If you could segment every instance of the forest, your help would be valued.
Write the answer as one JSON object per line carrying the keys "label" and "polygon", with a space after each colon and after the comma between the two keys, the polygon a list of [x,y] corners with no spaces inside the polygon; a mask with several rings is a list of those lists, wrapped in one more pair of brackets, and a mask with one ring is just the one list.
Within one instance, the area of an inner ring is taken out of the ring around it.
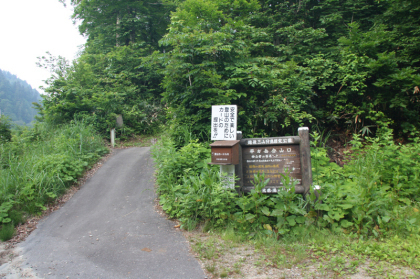
{"label": "forest", "polygon": [[[53,75],[46,81],[41,105],[35,105],[38,115],[34,126],[11,131],[8,119],[0,118],[0,185],[0,237],[2,241],[14,237],[14,227],[51,205],[109,150],[104,142],[115,125],[117,115],[122,115],[124,124],[116,129],[120,147],[139,135],[162,138],[151,149],[155,165],[156,190],[159,203],[169,218],[176,219],[181,229],[215,233],[217,240],[194,243],[201,258],[212,262],[205,268],[217,278],[228,276],[224,262],[216,263],[220,247],[232,247],[238,243],[253,246],[251,250],[265,253],[261,265],[288,269],[307,260],[317,264],[333,278],[348,277],[362,267],[370,277],[419,277],[420,225],[420,123],[419,119],[420,105],[420,0],[141,0],[71,0],[70,4],[74,9],[73,20],[87,40],[78,58],[72,61],[46,54],[39,58],[38,66],[49,69]],[[225,188],[218,167],[210,164],[210,127],[211,105],[229,105],[238,106],[238,128],[246,138],[296,135],[298,127],[307,126],[310,131],[313,184],[309,195],[294,194],[295,182],[286,175],[280,175],[284,190],[272,195],[261,194],[268,182],[263,173],[254,174],[254,190],[245,195]],[[16,89],[6,100],[11,114],[12,95],[17,98],[21,82],[10,80],[10,75],[0,71],[0,97],[5,87]],[[230,270],[229,275],[236,273],[235,278],[244,278],[240,272]],[[30,111],[21,101],[20,110]]]}
{"label": "forest", "polygon": [[0,110],[2,115],[8,116],[14,125],[29,125],[33,120],[38,111],[33,106],[32,102],[41,102],[41,97],[38,91],[30,86],[27,82],[20,79],[16,76],[7,71],[2,71],[0,68]]}
{"label": "forest", "polygon": [[[94,127],[105,139],[115,125],[116,115],[122,115],[125,124],[116,130],[121,141],[136,135],[163,133],[166,141],[156,145],[153,152],[158,165],[156,173],[161,206],[171,216],[180,220],[184,228],[193,229],[202,221],[217,227],[232,221],[236,229],[243,232],[273,227],[280,236],[298,230],[302,222],[337,231],[345,230],[361,235],[378,237],[388,231],[414,232],[420,228],[418,215],[419,191],[419,154],[415,152],[419,145],[420,75],[420,45],[416,42],[420,33],[419,0],[339,0],[317,1],[310,0],[270,1],[245,0],[125,1],[102,0],[98,1],[72,0],[74,22],[79,24],[79,32],[88,38],[79,58],[72,62],[48,54],[40,58],[39,66],[49,68],[53,74],[47,81],[41,114],[44,122],[51,124],[64,124],[79,121]],[[314,204],[314,197],[304,199],[281,193],[276,198],[262,197],[260,191],[266,184],[265,176],[255,175],[255,193],[239,197],[220,188],[219,169],[208,167],[209,154],[211,105],[233,104],[238,106],[238,127],[245,137],[262,137],[295,135],[298,127],[308,126],[310,130],[312,165],[314,185],[323,185],[322,204]]]}
{"label": "forest", "polygon": [[394,130],[395,137],[404,141],[418,134],[420,101],[419,83],[420,47],[417,41],[420,31],[418,14],[420,1],[392,0],[356,0],[322,1],[304,0],[276,1],[238,0],[134,1],[97,1],[71,0],[74,10],[73,19],[88,40],[80,57],[72,62],[46,54],[40,61],[40,66],[50,68],[53,73],[45,89],[48,95],[43,100],[45,120],[56,123],[66,123],[79,116],[94,124],[103,135],[114,124],[116,113],[123,116],[125,125],[120,130],[122,137],[143,133],[154,133],[163,122],[170,126],[174,137],[188,129],[194,134],[208,139],[211,104],[238,104],[239,116],[238,128],[248,137],[295,134],[298,126],[306,125],[348,137],[352,134],[374,135],[381,125],[387,125]]}

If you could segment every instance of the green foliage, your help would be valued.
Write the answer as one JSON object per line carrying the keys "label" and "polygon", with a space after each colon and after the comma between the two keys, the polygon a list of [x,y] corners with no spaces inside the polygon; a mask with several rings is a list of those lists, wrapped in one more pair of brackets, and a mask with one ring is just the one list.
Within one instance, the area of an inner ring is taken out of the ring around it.
{"label": "green foliage", "polygon": [[12,137],[11,129],[11,125],[8,117],[4,116],[5,115],[0,115],[0,143],[2,143],[10,141]]}
{"label": "green foliage", "polygon": [[117,135],[123,138],[128,137],[132,134],[151,134],[156,132],[164,119],[164,112],[158,98],[160,90],[153,87],[160,82],[160,76],[157,72],[156,65],[148,65],[142,62],[142,56],[151,51],[149,47],[143,44],[130,44],[132,45],[112,48],[106,54],[98,53],[94,49],[82,55],[79,60],[71,65],[61,57],[41,57],[40,66],[48,67],[56,74],[47,81],[48,86],[44,91],[49,94],[43,100],[45,120],[50,123],[67,123],[76,117],[85,119],[88,123],[93,125],[103,136],[108,136],[109,129],[116,127],[116,115],[121,114],[124,120],[124,126],[117,129]]}
{"label": "green foliage", "polygon": [[39,213],[46,208],[45,205],[51,202],[58,196],[64,193],[65,189],[76,181],[88,167],[95,163],[107,150],[104,146],[102,140],[96,133],[93,128],[80,121],[72,121],[72,123],[59,127],[51,126],[45,123],[37,124],[32,128],[26,128],[18,130],[12,141],[0,145],[0,191],[0,224],[12,223],[16,225],[23,222],[27,214]]}
{"label": "green foliage", "polygon": [[162,141],[154,147],[153,155],[156,161],[158,190],[162,207],[171,217],[180,219],[186,228],[191,229],[201,222],[206,222],[206,227],[217,226],[229,226],[242,235],[253,237],[262,232],[266,235],[300,235],[308,228],[325,228],[334,232],[358,235],[364,237],[373,236],[377,238],[392,235],[403,235],[418,234],[420,230],[419,192],[420,160],[418,152],[419,141],[404,145],[394,144],[391,129],[384,127],[380,129],[378,137],[363,139],[356,134],[351,142],[352,147],[347,164],[343,168],[330,162],[324,147],[320,147],[321,135],[313,132],[312,153],[312,160],[314,183],[317,187],[313,186],[310,194],[304,198],[299,194],[295,194],[296,182],[287,175],[282,175],[282,191],[272,195],[263,194],[262,190],[270,180],[258,173],[254,177],[254,188],[250,193],[241,195],[223,188],[217,167],[208,167],[210,153],[209,148],[194,141],[179,149],[171,140]]}
{"label": "green foliage", "polygon": [[254,174],[254,186],[249,195],[242,195],[235,200],[236,204],[239,206],[240,210],[233,214],[234,220],[238,223],[234,226],[245,235],[254,236],[257,231],[262,231],[267,235],[276,235],[274,234],[284,235],[292,231],[298,231],[306,221],[306,204],[308,203],[303,200],[301,195],[295,194],[295,186],[297,181],[290,178],[287,174],[282,176],[281,180],[283,185],[287,185],[274,195],[263,194],[262,190],[268,183],[270,179],[265,179],[264,174]]}
{"label": "green foliage", "polygon": [[[318,257],[333,257],[341,254],[351,258],[355,258],[363,261],[367,257],[376,264],[381,261],[386,261],[392,263],[393,265],[397,264],[414,268],[419,269],[420,265],[417,259],[419,248],[419,235],[410,235],[403,238],[397,235],[388,238],[374,239],[363,239],[350,236],[346,238],[341,237],[328,233],[328,237],[315,239],[311,240],[311,243],[309,247],[313,256]],[[321,231],[321,235],[327,233]],[[379,273],[379,277],[384,274]]]}
{"label": "green foliage", "polygon": [[80,32],[88,37],[85,49],[74,64],[48,58],[42,64],[51,66],[54,77],[48,81],[46,92],[50,95],[44,99],[45,117],[49,122],[68,123],[76,114],[86,118],[103,134],[114,124],[115,114],[122,114],[127,124],[119,131],[122,137],[135,133],[153,133],[166,116],[174,131],[180,126],[190,125],[192,134],[199,138],[210,131],[210,105],[238,104],[239,117],[238,124],[245,137],[276,136],[280,134],[293,134],[298,126],[314,123],[330,130],[374,136],[384,120],[389,119],[396,137],[411,139],[419,128],[420,64],[419,47],[416,43],[420,28],[418,1],[395,0],[381,1],[344,0],[336,1],[315,1],[311,0],[271,1],[198,0],[150,2],[132,0],[120,2],[102,0],[97,1],[70,1],[74,8],[74,19],[81,21]]}
{"label": "green foliage", "polygon": [[304,110],[308,108],[307,98],[312,95],[310,86],[312,82],[302,71],[302,67],[293,61],[282,64],[276,57],[258,56],[269,43],[270,37],[266,32],[244,22],[244,14],[248,11],[259,7],[254,1],[236,3],[236,11],[224,13],[223,9],[227,8],[225,1],[198,1],[193,0],[184,2],[172,15],[169,33],[159,42],[164,46],[168,46],[172,49],[164,55],[165,63],[163,86],[165,90],[163,97],[169,105],[168,112],[173,124],[194,122],[194,133],[207,132],[211,105],[222,104],[237,104],[239,108],[239,125],[245,135],[259,134],[262,128],[263,133],[273,134],[281,129],[312,120],[312,116]]}
{"label": "green foliage", "polygon": [[69,1],[74,8],[73,18],[80,22],[79,29],[81,33],[87,37],[87,42],[79,58],[71,63],[62,57],[53,57],[49,54],[40,58],[39,66],[50,69],[52,76],[47,82],[45,91],[48,95],[43,100],[45,120],[50,123],[67,123],[76,117],[85,119],[88,123],[93,125],[104,137],[108,137],[109,130],[115,127],[115,115],[122,115],[125,127],[117,128],[117,137],[124,139],[130,137],[134,134],[154,134],[159,130],[165,119],[164,103],[162,105],[160,95],[162,91],[160,85],[162,77],[159,72],[161,65],[159,61],[152,61],[147,57],[159,48],[158,41],[165,32],[168,21],[168,15],[173,6],[167,2],[155,1],[151,3],[147,1],[119,1],[101,0],[99,1]]}
{"label": "green foliage", "polygon": [[14,236],[15,231],[14,227],[12,223],[8,223],[10,224],[3,224],[0,229],[0,240],[2,241],[6,241],[10,239]]}
{"label": "green foliage", "polygon": [[[239,126],[246,136],[267,136],[294,132],[296,126],[316,120],[326,126],[340,128],[345,126],[348,131],[374,134],[380,122],[371,115],[378,113],[394,121],[392,125],[398,135],[409,136],[410,132],[419,128],[418,115],[420,109],[418,100],[419,72],[418,55],[414,53],[418,46],[412,43],[419,31],[419,21],[413,14],[418,8],[411,2],[390,1],[380,2],[349,1],[333,2],[300,1],[284,2],[261,1],[257,4],[253,1],[236,2],[233,10],[231,1],[217,1],[189,0],[180,4],[175,12],[171,14],[171,23],[167,33],[160,42],[163,47],[171,47],[164,55],[165,63],[163,84],[165,91],[162,95],[169,106],[169,116],[174,125],[192,122],[196,133],[209,130],[209,106],[220,104],[237,104],[239,108]],[[400,16],[409,17],[400,22],[396,19]]]}
{"label": "green foliage", "polygon": [[320,211],[312,214],[320,216],[317,225],[330,227],[334,230],[352,232],[363,235],[372,235],[378,237],[391,231],[403,234],[420,233],[420,215],[416,205],[419,200],[419,155],[416,151],[419,147],[418,141],[404,145],[394,143],[392,139],[392,130],[382,127],[377,138],[367,138],[364,142],[357,134],[351,142],[353,146],[350,161],[342,169],[327,161],[325,150],[315,152],[313,157],[314,179],[321,188],[322,193],[320,198],[323,202],[314,205],[314,209]]}
{"label": "green foliage", "polygon": [[207,163],[210,157],[210,149],[202,144],[196,142],[192,142],[178,150],[176,150],[175,144],[169,140],[163,140],[153,146],[153,156],[158,167],[156,174],[157,182],[159,186],[157,190],[162,208],[173,218],[179,218],[182,223],[184,228],[190,229],[194,229],[197,224],[203,220],[207,220],[215,226],[219,226],[223,224],[229,216],[232,207],[234,207],[232,199],[236,194],[222,187],[218,168],[214,166],[210,167]]}

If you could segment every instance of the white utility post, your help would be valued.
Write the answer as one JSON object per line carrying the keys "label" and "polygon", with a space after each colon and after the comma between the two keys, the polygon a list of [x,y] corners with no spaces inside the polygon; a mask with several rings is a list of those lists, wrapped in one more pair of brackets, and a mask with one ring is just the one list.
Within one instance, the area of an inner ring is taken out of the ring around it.
{"label": "white utility post", "polygon": [[115,144],[115,128],[112,128],[110,132],[111,144],[112,148],[114,148]]}

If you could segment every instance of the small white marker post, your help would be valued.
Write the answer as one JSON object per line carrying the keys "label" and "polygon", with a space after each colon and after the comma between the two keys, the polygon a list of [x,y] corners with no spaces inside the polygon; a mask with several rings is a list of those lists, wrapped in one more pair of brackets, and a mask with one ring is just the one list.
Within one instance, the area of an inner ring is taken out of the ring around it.
{"label": "small white marker post", "polygon": [[112,128],[110,132],[111,144],[112,148],[114,148],[115,144],[115,128]]}
{"label": "small white marker post", "polygon": [[[122,115],[117,115],[116,118],[116,127],[120,128],[121,127],[123,126],[123,120]],[[115,128],[112,128],[110,132],[111,142],[112,148],[114,148],[115,144]]]}

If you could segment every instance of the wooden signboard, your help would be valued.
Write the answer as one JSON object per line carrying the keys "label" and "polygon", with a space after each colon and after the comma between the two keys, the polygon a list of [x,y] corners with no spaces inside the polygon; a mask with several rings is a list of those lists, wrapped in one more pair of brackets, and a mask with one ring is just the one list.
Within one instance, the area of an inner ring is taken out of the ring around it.
{"label": "wooden signboard", "polygon": [[307,127],[299,128],[299,136],[283,137],[246,139],[242,139],[240,143],[242,151],[241,152],[240,164],[236,166],[235,173],[240,178],[239,183],[241,190],[246,192],[253,189],[254,174],[260,173],[264,173],[266,178],[270,179],[268,185],[263,189],[263,193],[275,193],[284,188],[281,181],[281,174],[289,173],[290,177],[296,181],[295,192],[304,194],[308,193],[312,181],[309,140],[309,131]]}
{"label": "wooden signboard", "polygon": [[239,164],[239,140],[232,140],[228,141],[218,141],[211,144],[210,143],[211,149],[211,164],[226,165],[234,165]]}

